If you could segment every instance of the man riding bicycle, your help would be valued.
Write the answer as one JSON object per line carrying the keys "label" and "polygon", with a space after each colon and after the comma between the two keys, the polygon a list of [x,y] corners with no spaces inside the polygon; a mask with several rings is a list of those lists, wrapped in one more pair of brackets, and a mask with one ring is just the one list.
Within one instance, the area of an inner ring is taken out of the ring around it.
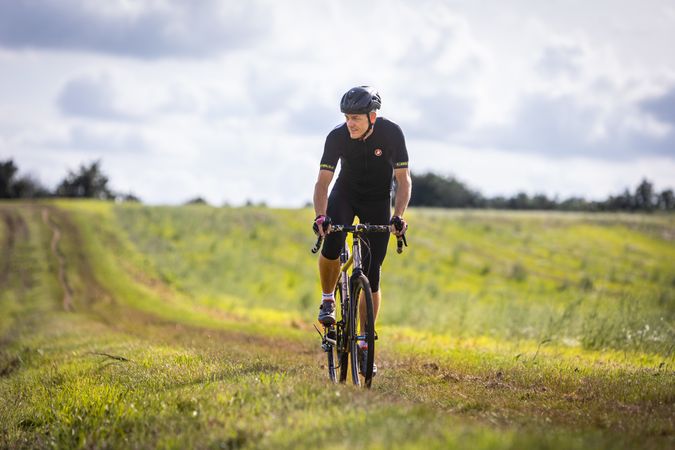
{"label": "man riding bicycle", "polygon": [[[316,216],[313,226],[315,233],[325,238],[319,261],[319,272],[323,294],[318,321],[327,326],[336,323],[334,290],[339,276],[339,255],[346,237],[345,232],[331,233],[330,223],[351,224],[357,215],[361,223],[379,224],[390,223],[392,233],[400,238],[408,227],[403,217],[411,195],[411,180],[408,165],[408,156],[404,136],[398,124],[376,115],[381,106],[381,97],[374,88],[360,85],[351,89],[343,95],[340,105],[341,112],[345,115],[345,123],[332,130],[327,136],[313,197]],[[381,266],[386,255],[389,238],[387,234],[368,233],[363,257],[364,267],[372,290],[374,315],[376,320],[381,300],[380,277]],[[329,197],[328,190],[339,159],[341,163],[341,170]],[[391,216],[391,191],[394,178],[397,184],[393,216]]]}

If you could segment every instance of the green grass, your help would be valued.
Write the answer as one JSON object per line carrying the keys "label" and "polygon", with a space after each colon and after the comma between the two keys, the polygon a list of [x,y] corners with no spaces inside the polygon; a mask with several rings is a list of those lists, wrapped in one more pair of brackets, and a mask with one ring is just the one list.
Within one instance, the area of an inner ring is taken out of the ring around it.
{"label": "green grass", "polygon": [[[8,267],[0,281],[0,448],[391,448],[564,449],[671,448],[675,445],[675,373],[673,369],[673,242],[662,236],[674,230],[671,217],[411,211],[410,246],[402,256],[390,252],[383,278],[384,302],[379,331],[378,376],[370,392],[327,384],[315,330],[310,325],[316,314],[316,261],[310,254],[309,211],[194,207],[156,208],[89,202],[60,202],[44,204],[0,203],[0,268]],[[74,311],[65,311],[58,275],[59,261],[50,248],[54,225],[63,233],[58,249],[65,257],[67,281],[73,296]]]}
{"label": "green grass", "polygon": [[[400,256],[391,251],[383,269],[382,288],[385,298],[380,322],[462,337],[489,336],[501,339],[551,340],[592,349],[625,349],[670,354],[675,336],[675,244],[660,236],[673,231],[672,216],[626,216],[566,214],[559,213],[459,212],[420,210],[409,213],[411,246]],[[240,307],[290,311],[302,318],[314,317],[318,287],[315,259],[309,253],[313,238],[308,232],[312,214],[309,210],[291,211],[250,208],[238,209],[197,206],[186,208],[151,208],[134,206],[114,209],[118,222],[164,282],[200,301],[225,309]]]}

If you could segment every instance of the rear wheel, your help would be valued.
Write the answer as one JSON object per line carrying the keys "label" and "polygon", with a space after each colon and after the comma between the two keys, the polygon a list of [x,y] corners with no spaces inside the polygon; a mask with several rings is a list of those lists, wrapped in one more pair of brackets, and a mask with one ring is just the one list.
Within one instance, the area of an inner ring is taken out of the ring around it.
{"label": "rear wheel", "polygon": [[[375,348],[375,340],[374,317],[372,293],[369,282],[365,275],[361,274],[352,283],[353,289],[351,299],[348,326],[348,333],[350,349],[350,358],[352,379],[355,385],[371,388]],[[361,346],[365,349],[365,355],[359,350]]]}

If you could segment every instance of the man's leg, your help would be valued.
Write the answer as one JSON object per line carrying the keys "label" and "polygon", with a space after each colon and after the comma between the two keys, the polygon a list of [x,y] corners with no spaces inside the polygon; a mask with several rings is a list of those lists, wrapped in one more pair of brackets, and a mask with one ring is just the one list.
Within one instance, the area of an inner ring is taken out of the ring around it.
{"label": "man's leg", "polygon": [[[376,324],[381,301],[380,277],[382,264],[386,256],[389,239],[389,234],[381,233],[367,233],[366,238],[370,244],[364,248],[363,256],[364,268],[372,289],[374,319]],[[372,202],[359,205],[357,213],[362,223],[381,224],[385,224],[389,223],[391,213],[390,202],[389,198],[381,201]],[[365,324],[365,301],[361,301],[360,307],[361,329]]]}
{"label": "man's leg", "polygon": [[329,259],[321,253],[319,260],[319,268],[320,280],[322,288],[322,300],[318,317],[318,321],[325,326],[329,326],[335,323],[335,304],[334,291],[339,274],[340,263],[339,259]]}
{"label": "man's leg", "polygon": [[377,318],[380,305],[381,297],[381,289],[377,292],[373,293],[373,301],[374,319],[374,323],[376,323]]}
{"label": "man's leg", "polygon": [[[359,304],[359,309],[360,329],[362,332],[365,327],[366,314],[365,305],[364,294],[361,292]],[[372,293],[373,304],[374,320],[375,324],[377,319],[381,298],[381,289],[377,292]]]}
{"label": "man's leg", "polygon": [[[322,302],[318,320],[325,325],[332,325],[335,321],[335,305],[334,292],[340,271],[340,266],[339,255],[344,246],[346,233],[342,232],[338,233],[333,232],[327,235],[324,240],[321,254],[319,258],[319,268],[320,280],[322,288]],[[327,215],[333,219],[333,223],[342,224],[351,224],[354,217],[354,213],[352,207],[345,197],[333,191],[328,200]]]}
{"label": "man's leg", "polygon": [[327,258],[321,254],[319,257],[319,266],[320,280],[323,293],[326,294],[333,294],[339,275],[340,262],[339,258],[332,260]]}

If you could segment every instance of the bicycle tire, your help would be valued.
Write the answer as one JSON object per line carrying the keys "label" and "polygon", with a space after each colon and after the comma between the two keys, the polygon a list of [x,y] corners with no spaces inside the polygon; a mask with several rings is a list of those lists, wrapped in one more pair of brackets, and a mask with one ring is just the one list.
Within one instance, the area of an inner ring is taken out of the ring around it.
{"label": "bicycle tire", "polygon": [[[353,280],[348,325],[348,333],[350,348],[350,356],[352,380],[355,385],[370,388],[372,383],[374,358],[375,352],[375,340],[374,317],[372,293],[368,279],[365,275],[361,274]],[[360,370],[361,360],[359,362],[358,343],[361,339],[366,342],[368,351],[364,370]],[[360,331],[359,326],[361,310],[359,306],[361,299],[361,293],[363,293],[363,300],[365,303],[365,327]]]}
{"label": "bicycle tire", "polygon": [[[347,338],[347,334],[345,331],[345,318],[340,317],[340,321],[335,325],[337,336],[335,348],[334,346],[335,359],[338,363],[339,371],[339,376],[338,381],[341,383],[345,383],[349,372],[348,369],[348,350],[349,352],[348,342],[344,342]],[[348,300],[343,299],[343,295],[339,281],[336,288],[335,298],[339,300],[336,304],[336,310],[343,311],[343,302]]]}
{"label": "bicycle tire", "polygon": [[332,344],[328,344],[327,348],[325,350],[327,357],[327,367],[329,379],[334,383],[337,383],[337,375],[335,362],[336,358],[336,346]]}

